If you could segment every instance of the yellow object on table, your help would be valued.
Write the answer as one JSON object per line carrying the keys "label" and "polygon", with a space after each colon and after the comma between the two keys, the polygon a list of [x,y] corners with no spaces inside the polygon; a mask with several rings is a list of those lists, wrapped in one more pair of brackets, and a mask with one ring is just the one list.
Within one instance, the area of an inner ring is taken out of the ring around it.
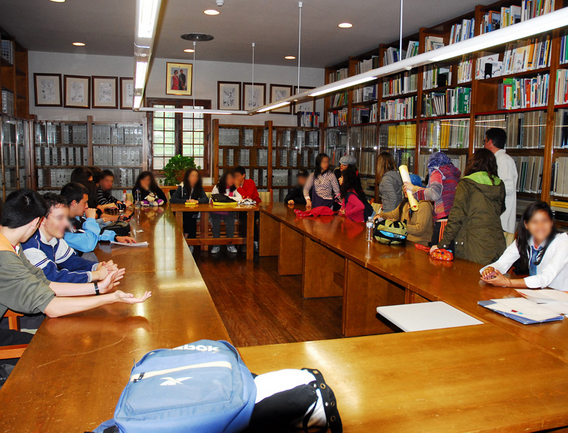
{"label": "yellow object on table", "polygon": [[198,204],[199,203],[189,202],[185,202],[185,206],[190,207],[197,206]]}
{"label": "yellow object on table", "polygon": [[[412,191],[407,189],[405,192],[408,198],[409,204],[413,212],[414,211],[418,211],[419,207],[418,201],[414,198]],[[402,165],[399,167],[399,171],[402,178],[403,182],[407,183],[405,182],[411,183],[411,180],[409,174],[408,169],[406,165]]]}

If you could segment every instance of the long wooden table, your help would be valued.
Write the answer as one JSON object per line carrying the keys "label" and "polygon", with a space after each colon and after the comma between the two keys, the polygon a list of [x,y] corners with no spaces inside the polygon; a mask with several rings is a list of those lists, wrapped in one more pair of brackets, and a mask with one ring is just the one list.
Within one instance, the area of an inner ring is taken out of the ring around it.
{"label": "long wooden table", "polygon": [[[186,212],[201,212],[200,227],[201,237],[194,239],[187,239],[188,245],[198,245],[205,251],[209,245],[227,245],[231,244],[238,245],[247,243],[247,260],[254,260],[254,212],[260,210],[259,206],[214,206],[211,204],[200,204],[193,206],[187,206],[184,204],[178,204],[170,203],[170,207],[175,216],[179,226],[183,228],[183,214]],[[247,216],[247,234],[246,238],[233,238],[215,239],[208,236],[209,212],[246,212]]]}
{"label": "long wooden table", "polygon": [[95,252],[101,260],[113,259],[119,266],[126,266],[127,272],[120,287],[124,291],[140,294],[147,290],[152,290],[152,297],[144,303],[135,305],[115,304],[71,316],[44,321],[0,393],[0,432],[80,432],[92,430],[101,422],[112,417],[119,396],[127,382],[134,361],[153,349],[174,347],[201,339],[230,339],[228,335],[173,214],[168,209],[164,212],[138,211],[131,223],[137,240],[150,242],[148,248],[104,245]]}
{"label": "long wooden table", "polygon": [[260,242],[260,256],[279,255],[279,275],[303,274],[303,297],[343,296],[343,329],[345,337],[393,332],[391,326],[376,314],[376,306],[441,300],[487,323],[492,323],[568,362],[568,319],[560,322],[526,326],[477,305],[480,300],[519,296],[515,290],[490,286],[480,281],[478,264],[458,259],[450,263],[433,260],[425,253],[416,249],[410,241],[404,246],[386,246],[377,242],[367,243],[364,237],[364,225],[338,216],[319,218],[297,218],[292,207],[279,203],[264,207],[261,213]]}

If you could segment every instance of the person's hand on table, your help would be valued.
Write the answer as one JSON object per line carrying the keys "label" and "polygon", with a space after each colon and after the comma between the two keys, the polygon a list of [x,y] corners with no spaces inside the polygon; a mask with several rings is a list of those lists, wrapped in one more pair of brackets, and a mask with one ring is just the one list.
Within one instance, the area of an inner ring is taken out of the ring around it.
{"label": "person's hand on table", "polygon": [[436,245],[433,245],[430,250],[430,254],[431,254],[435,251],[439,249],[440,248]]}
{"label": "person's hand on table", "polygon": [[85,211],[85,217],[87,218],[91,218],[96,219],[97,217],[97,210],[93,208],[87,208]]}
{"label": "person's hand on table", "polygon": [[124,268],[112,272],[107,275],[103,280],[99,282],[98,287],[101,294],[107,293],[120,284],[120,280],[124,277],[125,271]]}
{"label": "person's hand on table", "polygon": [[190,199],[185,202],[187,203],[191,203],[198,204],[198,200],[192,199]]}
{"label": "person's hand on table", "polygon": [[309,199],[307,199],[306,202],[306,209],[308,209],[308,210],[312,208],[312,201]]}
{"label": "person's hand on table", "polygon": [[126,207],[131,207],[133,205],[132,201],[128,200],[126,200],[124,204],[125,204]]}
{"label": "person's hand on table", "polygon": [[109,272],[109,271],[104,264],[100,263],[99,264],[96,270],[91,272],[92,280],[93,281],[99,281],[103,280],[108,276]]}
{"label": "person's hand on table", "polygon": [[295,205],[294,200],[290,200],[286,203],[289,205],[294,205],[294,203]]}
{"label": "person's hand on table", "polygon": [[136,297],[131,293],[126,293],[120,290],[118,290],[114,293],[116,301],[122,303],[131,304],[142,303],[152,296],[151,292],[147,291],[140,297]]}
{"label": "person's hand on table", "polygon": [[118,269],[118,266],[111,260],[107,262],[100,262],[97,267],[97,271],[98,270],[103,267],[107,269],[108,272],[112,272]]}
{"label": "person's hand on table", "polygon": [[135,239],[131,237],[127,236],[116,236],[116,242],[128,244],[133,244],[137,243]]}
{"label": "person's hand on table", "polygon": [[500,271],[496,270],[494,270],[492,274],[489,275],[492,275],[484,278],[482,275],[482,281],[494,286],[509,287],[511,286],[511,280],[503,275]]}
{"label": "person's hand on table", "polygon": [[495,274],[495,268],[489,266],[482,272],[481,277],[483,280],[492,278]]}

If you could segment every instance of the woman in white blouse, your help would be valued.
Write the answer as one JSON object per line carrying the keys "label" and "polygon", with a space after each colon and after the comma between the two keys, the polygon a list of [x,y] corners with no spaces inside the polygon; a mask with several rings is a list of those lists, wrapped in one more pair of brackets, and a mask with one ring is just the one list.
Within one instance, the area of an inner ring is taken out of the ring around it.
{"label": "woman in white blouse", "polygon": [[316,167],[314,171],[310,176],[304,187],[304,196],[306,200],[306,208],[309,209],[324,206],[332,208],[335,199],[340,193],[339,183],[336,176],[330,168],[330,159],[328,155],[324,153],[319,153],[316,158]]}
{"label": "woman in white blouse", "polygon": [[[519,227],[516,241],[508,247],[498,261],[481,269],[482,280],[491,285],[518,288],[551,288],[568,292],[568,234],[559,232],[555,229],[552,212],[548,204],[539,201],[531,204],[524,212]],[[518,259],[522,273],[529,273],[528,277],[520,279],[513,279],[503,276]]]}

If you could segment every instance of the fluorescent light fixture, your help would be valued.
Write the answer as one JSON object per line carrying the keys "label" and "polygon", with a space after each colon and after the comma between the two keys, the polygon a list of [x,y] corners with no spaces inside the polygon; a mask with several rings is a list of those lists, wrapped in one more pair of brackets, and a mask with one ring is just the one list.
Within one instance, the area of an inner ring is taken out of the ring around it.
{"label": "fluorescent light fixture", "polygon": [[259,109],[258,111],[257,109],[257,113],[261,113],[269,111],[286,106],[291,104],[291,101],[284,101],[282,102],[274,103]]}
{"label": "fluorescent light fixture", "polygon": [[205,10],[204,13],[205,14],[209,16],[215,16],[220,14],[221,13],[217,10],[213,9],[207,9],[209,10]]}
{"label": "fluorescent light fixture", "polygon": [[345,29],[354,27],[352,23],[344,22],[337,25],[339,26],[337,27]]}
{"label": "fluorescent light fixture", "polygon": [[561,27],[566,26],[568,22],[568,8],[562,8],[562,9],[494,31],[454,44],[429,52],[431,62],[441,61],[504,44],[512,41],[519,40],[542,33]]}
{"label": "fluorescent light fixture", "polygon": [[82,47],[86,45],[85,43],[81,42],[74,42],[71,44],[78,47]]}
{"label": "fluorescent light fixture", "polygon": [[63,3],[67,0],[50,0],[51,2],[58,3]]}
{"label": "fluorescent light fixture", "polygon": [[148,107],[140,108],[140,111],[151,112],[169,112],[178,113],[199,114],[222,115],[231,115],[236,114],[243,115],[250,114],[246,111],[242,110],[231,111],[227,110],[205,109],[193,108],[189,107],[183,108],[164,108]]}
{"label": "fluorescent light fixture", "polygon": [[142,104],[143,95],[134,95],[133,102],[133,109],[135,110],[139,110]]}
{"label": "fluorescent light fixture", "polygon": [[134,87],[139,90],[143,90],[145,86],[148,69],[148,61],[136,61],[135,68],[135,76]]}
{"label": "fluorescent light fixture", "polygon": [[159,7],[161,3],[161,0],[137,0],[137,26],[136,34],[138,38],[147,39],[153,39],[157,24]]}
{"label": "fluorescent light fixture", "polygon": [[182,50],[186,53],[193,53],[196,51],[193,49],[190,48]]}
{"label": "fluorescent light fixture", "polygon": [[296,58],[296,56],[290,55],[289,56],[285,56],[285,59],[288,60],[295,60]]}
{"label": "fluorescent light fixture", "polygon": [[309,96],[314,97],[333,92],[360,84],[375,80],[378,77],[374,76],[359,77],[361,75],[357,75],[340,81],[323,86],[318,90],[316,89],[309,94]]}

